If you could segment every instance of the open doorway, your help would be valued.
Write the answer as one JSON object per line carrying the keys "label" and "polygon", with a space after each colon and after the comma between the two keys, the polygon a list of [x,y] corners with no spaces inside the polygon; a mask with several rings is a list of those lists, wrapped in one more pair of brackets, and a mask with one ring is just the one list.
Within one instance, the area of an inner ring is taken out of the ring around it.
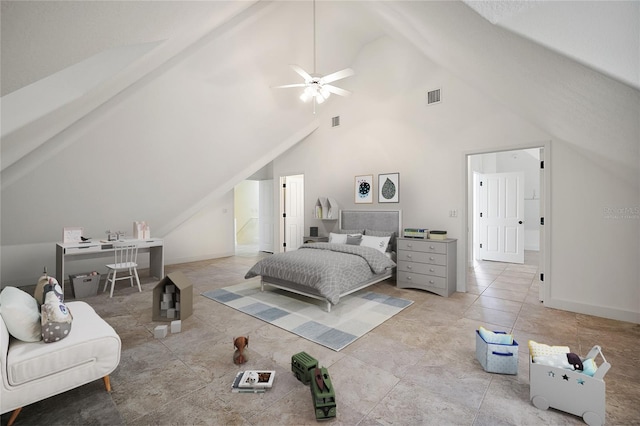
{"label": "open doorway", "polygon": [[253,180],[245,180],[236,185],[234,192],[234,215],[235,239],[236,253],[255,253],[259,251],[259,181]]}
{"label": "open doorway", "polygon": [[276,243],[274,237],[275,233],[274,206],[274,199],[273,164],[269,163],[244,181],[240,182],[234,189],[234,230],[236,254],[255,254],[259,252],[274,253]]}
{"label": "open doorway", "polygon": [[481,152],[466,155],[467,189],[467,234],[465,280],[467,268],[472,268],[482,261],[495,261],[509,263],[536,263],[541,278],[539,300],[544,301],[549,284],[548,274],[544,277],[545,268],[548,264],[548,228],[543,225],[545,216],[548,216],[548,192],[549,184],[544,165],[549,153],[548,143],[543,145],[510,150]]}

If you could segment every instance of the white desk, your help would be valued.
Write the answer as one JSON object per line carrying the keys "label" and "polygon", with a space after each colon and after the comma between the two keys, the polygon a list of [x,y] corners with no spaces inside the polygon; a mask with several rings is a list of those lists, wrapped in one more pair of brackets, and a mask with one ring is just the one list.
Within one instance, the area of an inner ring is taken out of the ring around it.
{"label": "white desk", "polygon": [[133,242],[137,243],[140,252],[149,252],[149,265],[150,275],[160,279],[164,278],[164,262],[163,239],[149,239],[147,240],[125,240],[106,242],[74,243],[57,243],[56,248],[56,278],[64,290],[65,268],[65,262],[74,259],[82,259],[113,256],[114,249],[112,244],[120,242]]}

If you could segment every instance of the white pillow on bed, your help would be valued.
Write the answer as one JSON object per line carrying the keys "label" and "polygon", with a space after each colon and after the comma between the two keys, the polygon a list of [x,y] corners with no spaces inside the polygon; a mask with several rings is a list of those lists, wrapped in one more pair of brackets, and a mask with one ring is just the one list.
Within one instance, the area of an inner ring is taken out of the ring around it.
{"label": "white pillow on bed", "polygon": [[348,243],[347,242],[348,234],[344,234],[330,233],[329,238],[329,243],[344,244]]}
{"label": "white pillow on bed", "polygon": [[374,248],[381,252],[381,253],[385,253],[387,249],[388,243],[389,245],[390,236],[383,237],[379,237],[367,235],[363,235],[360,245],[362,246]]}

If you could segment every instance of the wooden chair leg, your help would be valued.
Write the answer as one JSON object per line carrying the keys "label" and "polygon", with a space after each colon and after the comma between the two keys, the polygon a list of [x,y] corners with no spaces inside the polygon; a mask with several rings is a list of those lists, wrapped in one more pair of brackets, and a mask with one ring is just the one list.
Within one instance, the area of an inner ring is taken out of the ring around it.
{"label": "wooden chair leg", "polygon": [[15,409],[12,413],[7,424],[7,426],[12,426],[22,409],[22,407]]}
{"label": "wooden chair leg", "polygon": [[107,392],[111,392],[110,377],[109,375],[105,376],[104,375],[103,379],[105,386]]}

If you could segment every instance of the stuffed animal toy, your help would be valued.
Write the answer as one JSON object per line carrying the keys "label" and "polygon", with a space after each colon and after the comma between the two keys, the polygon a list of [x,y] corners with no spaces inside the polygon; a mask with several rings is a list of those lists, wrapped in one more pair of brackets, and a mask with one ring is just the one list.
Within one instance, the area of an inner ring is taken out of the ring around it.
{"label": "stuffed animal toy", "polygon": [[44,301],[41,307],[41,330],[43,341],[47,343],[55,342],[67,337],[71,329],[71,325],[73,317],[67,307],[63,302],[63,297],[61,291],[57,282],[54,283],[55,279],[50,279],[53,281],[43,287]]}
{"label": "stuffed animal toy", "polygon": [[248,357],[245,355],[244,350],[248,347],[249,337],[247,336],[245,337],[242,336],[234,338],[234,348],[236,348],[233,356],[233,360],[235,364],[243,364],[248,361]]}
{"label": "stuffed animal toy", "polygon": [[63,300],[62,289],[58,282],[55,278],[48,276],[45,269],[42,276],[38,280],[34,293],[34,297],[38,303],[38,305],[42,305],[44,303],[45,287],[49,285],[55,286],[55,289],[60,296],[61,303]]}

